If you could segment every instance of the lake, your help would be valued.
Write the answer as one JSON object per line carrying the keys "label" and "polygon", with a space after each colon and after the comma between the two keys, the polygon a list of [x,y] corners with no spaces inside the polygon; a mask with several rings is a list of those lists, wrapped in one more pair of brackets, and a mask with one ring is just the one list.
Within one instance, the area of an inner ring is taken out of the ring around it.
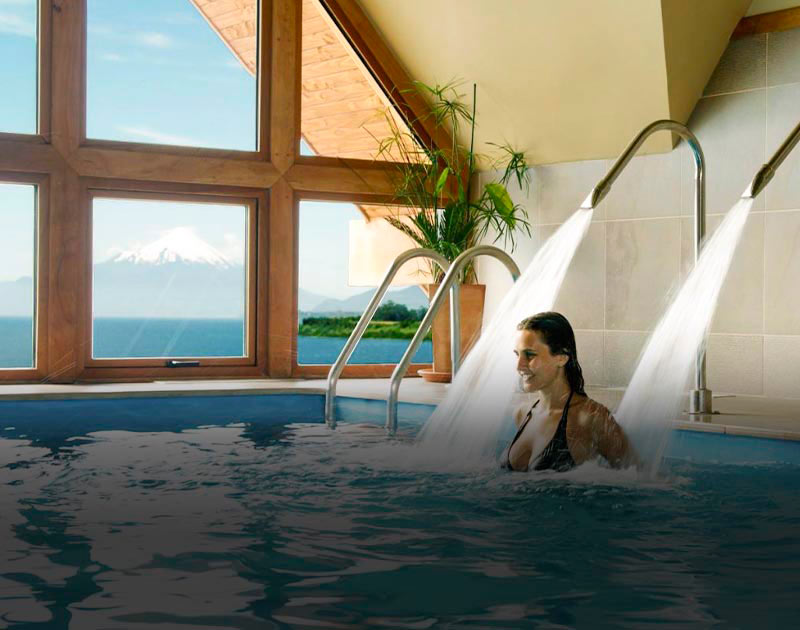
{"label": "lake", "polygon": [[[176,357],[203,357],[242,356],[244,347],[244,328],[242,320],[222,319],[165,319],[97,318],[94,322],[94,358]],[[16,368],[33,367],[33,329],[31,318],[1,317],[0,322],[0,368]],[[348,363],[355,364],[398,363],[408,345],[409,339],[362,339]],[[332,364],[346,342],[346,338],[316,337],[299,336],[298,341],[298,363],[303,364]],[[432,344],[425,340],[413,360],[419,363],[430,363],[432,359]]]}

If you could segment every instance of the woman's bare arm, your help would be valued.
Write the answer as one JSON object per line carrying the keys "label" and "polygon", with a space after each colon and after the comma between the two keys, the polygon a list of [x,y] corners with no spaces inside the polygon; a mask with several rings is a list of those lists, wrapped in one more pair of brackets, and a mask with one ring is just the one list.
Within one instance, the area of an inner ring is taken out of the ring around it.
{"label": "woman's bare arm", "polygon": [[597,415],[595,419],[595,428],[596,442],[598,451],[608,462],[613,468],[625,468],[633,465],[640,466],[640,461],[629,440],[623,430],[615,420],[610,412],[605,411]]}

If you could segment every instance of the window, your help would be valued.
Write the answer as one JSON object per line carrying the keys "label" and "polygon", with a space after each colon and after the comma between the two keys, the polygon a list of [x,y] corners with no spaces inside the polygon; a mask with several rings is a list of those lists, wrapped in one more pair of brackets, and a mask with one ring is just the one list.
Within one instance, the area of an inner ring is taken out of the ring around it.
{"label": "window", "polygon": [[[378,228],[386,226],[387,232],[370,230],[366,237],[382,239],[373,254],[357,242],[365,236],[364,213],[377,214],[379,206],[303,200],[300,204],[299,215],[298,325],[297,362],[301,365],[333,364],[389,265],[397,254],[415,245],[377,217],[369,223]],[[368,331],[357,347],[348,364],[396,364],[403,355],[427,308],[428,300],[419,285],[427,282],[426,262],[411,261],[404,266],[402,278],[398,273],[397,283],[405,286],[388,290]],[[431,341],[425,340],[415,356],[414,363],[430,363],[432,359]]]}
{"label": "window", "polygon": [[15,0],[11,2],[0,2],[0,83],[3,87],[0,103],[0,132],[27,134],[36,134],[38,130],[38,63],[37,59],[38,41],[38,0]]}
{"label": "window", "polygon": [[159,199],[148,196],[136,198],[111,197],[99,192],[93,198],[92,331],[92,359],[247,357],[252,354],[252,337],[248,325],[251,318],[248,306],[253,301],[249,278],[253,208],[246,203],[206,203]]}
{"label": "window", "polygon": [[257,150],[258,1],[248,0],[233,3],[214,0],[88,0],[87,47],[87,137],[97,139],[252,151]]}
{"label": "window", "polygon": [[33,368],[35,364],[35,328],[36,320],[35,297],[36,275],[36,226],[37,190],[35,186],[0,182],[0,368]]}

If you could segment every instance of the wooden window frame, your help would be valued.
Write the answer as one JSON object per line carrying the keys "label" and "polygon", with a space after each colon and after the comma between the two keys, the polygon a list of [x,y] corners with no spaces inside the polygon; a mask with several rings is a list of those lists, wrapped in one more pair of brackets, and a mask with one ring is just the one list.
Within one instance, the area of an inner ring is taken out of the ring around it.
{"label": "wooden window frame", "polygon": [[[267,250],[260,241],[263,236],[261,228],[268,213],[266,193],[258,190],[240,190],[212,187],[191,187],[160,184],[87,179],[82,182],[82,203],[89,226],[86,230],[84,284],[87,300],[84,305],[82,334],[83,370],[80,378],[88,380],[109,378],[176,377],[205,377],[210,375],[241,376],[263,375],[266,349],[258,346],[266,343],[265,326],[265,273],[259,273],[259,266],[264,267]],[[168,358],[92,358],[92,237],[92,206],[94,198],[139,199],[157,201],[241,205],[247,208],[247,236],[245,271],[246,302],[245,311],[246,333],[246,354],[241,357],[169,357],[199,361],[200,367],[172,368],[164,366]]]}
{"label": "wooden window frame", "polygon": [[0,368],[0,383],[40,380],[45,378],[47,372],[48,330],[48,293],[46,289],[48,282],[48,248],[44,245],[48,243],[50,184],[48,175],[0,171],[0,184],[28,184],[36,187],[34,215],[34,342],[33,368]]}
{"label": "wooden window frame", "polygon": [[[39,0],[39,134],[31,135],[0,133],[0,173],[41,185],[39,196],[37,362],[35,371],[2,370],[0,381],[61,383],[201,378],[277,378],[325,376],[328,366],[296,366],[297,307],[296,300],[297,249],[296,196],[334,200],[387,202],[391,200],[393,163],[299,155],[300,124],[301,6],[297,0],[262,0],[259,16],[259,152],[249,152],[92,140],[84,138],[86,87],[86,0]],[[88,196],[89,189],[258,199],[257,217],[255,363],[251,365],[220,365],[181,369],[134,365],[125,360],[117,366],[87,365],[87,314],[91,309],[87,272],[92,262]],[[387,94],[396,96],[412,83],[355,0],[321,0]],[[414,119],[424,112],[419,96],[408,92],[408,101],[397,105],[406,118]],[[392,367],[351,366],[344,376],[386,376]],[[441,147],[452,146],[445,131],[422,128]]]}
{"label": "wooden window frame", "polygon": [[[320,193],[308,191],[309,192],[296,192],[294,196],[294,211],[295,257],[293,282],[292,317],[294,332],[291,351],[292,361],[292,376],[302,378],[326,378],[330,370],[332,364],[298,364],[298,343],[299,311],[298,305],[299,285],[299,227],[300,207],[301,201],[317,201],[339,203],[362,203],[394,205],[391,196],[385,195]],[[385,378],[392,375],[396,364],[346,364],[340,376],[347,378]],[[407,373],[408,376],[416,376],[419,370],[433,368],[431,363],[410,363]]]}
{"label": "wooden window frame", "polygon": [[175,155],[197,157],[211,157],[245,161],[254,160],[267,161],[270,155],[269,136],[269,109],[270,95],[268,74],[260,71],[262,67],[269,67],[271,62],[270,53],[271,47],[263,44],[271,40],[271,28],[272,0],[255,0],[258,26],[256,37],[257,52],[256,87],[256,147],[256,151],[187,146],[90,138],[86,136],[87,118],[88,64],[87,54],[88,42],[88,0],[75,0],[79,2],[83,14],[82,21],[81,49],[82,69],[81,76],[79,146],[87,148],[104,149],[123,149],[145,153],[169,153]]}

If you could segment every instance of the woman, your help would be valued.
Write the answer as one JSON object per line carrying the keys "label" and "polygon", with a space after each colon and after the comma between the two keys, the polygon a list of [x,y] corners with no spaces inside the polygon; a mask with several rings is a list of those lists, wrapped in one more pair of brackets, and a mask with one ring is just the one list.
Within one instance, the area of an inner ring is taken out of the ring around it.
{"label": "woman", "polygon": [[558,471],[565,471],[601,454],[611,466],[619,468],[639,462],[626,436],[607,408],[586,396],[581,368],[578,362],[574,333],[565,316],[554,312],[544,312],[525,319],[519,323],[514,353],[518,356],[517,366],[524,392],[537,392],[538,398],[531,408],[521,407],[513,416],[518,429],[515,437],[503,455],[502,466],[517,471],[552,469]]}

